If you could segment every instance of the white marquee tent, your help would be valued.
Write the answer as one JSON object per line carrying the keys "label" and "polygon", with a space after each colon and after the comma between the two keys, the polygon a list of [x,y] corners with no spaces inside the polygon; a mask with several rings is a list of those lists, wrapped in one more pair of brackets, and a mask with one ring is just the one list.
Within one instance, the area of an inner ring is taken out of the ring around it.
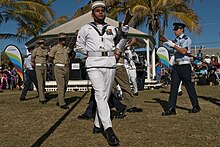
{"label": "white marquee tent", "polygon": [[[57,41],[58,34],[61,32],[68,34],[68,38],[67,41],[69,42],[69,46],[72,47],[74,46],[76,38],[76,34],[74,33],[78,30],[85,24],[93,21],[93,19],[91,16],[91,11],[81,16],[71,20],[49,31],[44,33],[40,36],[32,39],[26,43],[26,46],[29,46],[34,45],[39,38],[47,38],[46,45],[53,46]],[[143,39],[144,43],[144,45],[146,48],[147,61],[149,66],[147,68],[147,81],[153,81],[151,77],[155,77],[155,48],[154,46],[155,42],[153,38],[149,35],[145,33],[131,27],[130,28],[128,34],[129,37],[134,37]],[[109,24],[117,27],[119,26],[119,22],[112,19],[108,17],[106,17],[105,21]],[[150,48],[152,49],[151,54],[150,56]],[[152,68],[149,67],[151,66]]]}

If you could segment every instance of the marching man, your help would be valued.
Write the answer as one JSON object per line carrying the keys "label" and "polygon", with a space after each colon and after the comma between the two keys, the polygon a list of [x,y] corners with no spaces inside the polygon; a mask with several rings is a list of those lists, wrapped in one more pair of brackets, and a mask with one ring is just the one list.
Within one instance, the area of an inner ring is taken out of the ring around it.
{"label": "marching man", "polygon": [[129,79],[133,86],[133,91],[135,96],[138,96],[137,78],[137,76],[135,62],[139,62],[138,56],[137,55],[132,48],[132,46],[128,46],[126,51],[125,52],[125,56],[128,58],[124,60],[124,65],[127,71],[129,78]]}
{"label": "marching man", "polygon": [[[79,51],[87,54],[86,66],[88,75],[94,89],[95,93],[95,99],[97,104],[97,108],[95,117],[93,133],[101,133],[103,130],[109,145],[119,145],[119,140],[115,134],[112,128],[112,123],[110,117],[110,109],[108,103],[108,99],[109,99],[115,74],[116,63],[116,59],[114,51],[116,48],[120,49],[126,44],[126,39],[121,39],[117,45],[114,41],[115,41],[118,34],[118,31],[116,27],[108,25],[105,21],[106,13],[106,6],[104,2],[100,1],[93,2],[92,7],[91,6],[92,11],[91,15],[95,21],[85,25],[79,30],[77,38],[75,51]],[[127,26],[122,27],[122,32],[127,33],[129,28]]]}

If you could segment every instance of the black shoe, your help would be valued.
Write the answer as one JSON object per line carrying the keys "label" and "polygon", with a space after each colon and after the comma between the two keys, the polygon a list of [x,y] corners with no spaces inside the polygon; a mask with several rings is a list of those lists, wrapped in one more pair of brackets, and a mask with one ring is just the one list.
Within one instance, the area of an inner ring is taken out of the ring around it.
{"label": "black shoe", "polygon": [[41,101],[38,101],[42,104],[46,104],[48,102],[45,100]]}
{"label": "black shoe", "polygon": [[64,105],[59,107],[62,109],[68,109],[70,108],[66,105]]}
{"label": "black shoe", "polygon": [[197,107],[193,107],[190,111],[189,109],[189,113],[196,113],[201,111],[201,108],[199,106],[195,106]]}
{"label": "black shoe", "polygon": [[102,133],[103,130],[101,128],[94,126],[93,130],[93,134],[97,134]]}
{"label": "black shoe", "polygon": [[183,92],[181,90],[179,93],[178,91],[178,96],[182,96]]}
{"label": "black shoe", "polygon": [[126,105],[123,110],[119,111],[117,111],[114,117],[117,119],[121,119],[125,117],[126,115],[125,116],[126,107]]}
{"label": "black shoe", "polygon": [[83,120],[88,120],[93,118],[91,117],[90,117],[84,113],[84,114],[78,116],[78,119]]}
{"label": "black shoe", "polygon": [[22,98],[18,99],[21,101],[26,101],[28,99]]}
{"label": "black shoe", "polygon": [[110,146],[118,146],[119,144],[119,140],[115,134],[114,133],[112,128],[110,127],[106,129],[105,132],[107,141]]}
{"label": "black shoe", "polygon": [[163,116],[176,115],[176,110],[173,108],[169,108],[168,110],[162,113],[162,117]]}
{"label": "black shoe", "polygon": [[137,92],[132,95],[137,96],[138,96],[138,92]]}
{"label": "black shoe", "polygon": [[141,108],[134,107],[127,109],[127,112],[143,112],[143,109]]}

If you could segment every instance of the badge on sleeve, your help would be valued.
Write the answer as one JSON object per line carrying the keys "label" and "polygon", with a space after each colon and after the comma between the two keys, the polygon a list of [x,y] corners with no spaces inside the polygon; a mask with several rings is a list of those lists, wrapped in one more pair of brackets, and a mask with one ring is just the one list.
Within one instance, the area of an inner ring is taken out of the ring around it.
{"label": "badge on sleeve", "polygon": [[113,35],[112,29],[107,29],[106,32],[107,35]]}

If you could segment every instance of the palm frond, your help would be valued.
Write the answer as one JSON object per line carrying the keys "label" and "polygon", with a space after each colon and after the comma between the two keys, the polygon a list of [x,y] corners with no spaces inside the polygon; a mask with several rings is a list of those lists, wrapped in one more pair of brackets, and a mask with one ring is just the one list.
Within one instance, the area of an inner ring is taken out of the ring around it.
{"label": "palm frond", "polygon": [[28,38],[26,37],[14,34],[7,33],[5,34],[0,33],[0,40],[8,39],[14,41],[21,43],[25,42],[25,40],[26,42]]}

